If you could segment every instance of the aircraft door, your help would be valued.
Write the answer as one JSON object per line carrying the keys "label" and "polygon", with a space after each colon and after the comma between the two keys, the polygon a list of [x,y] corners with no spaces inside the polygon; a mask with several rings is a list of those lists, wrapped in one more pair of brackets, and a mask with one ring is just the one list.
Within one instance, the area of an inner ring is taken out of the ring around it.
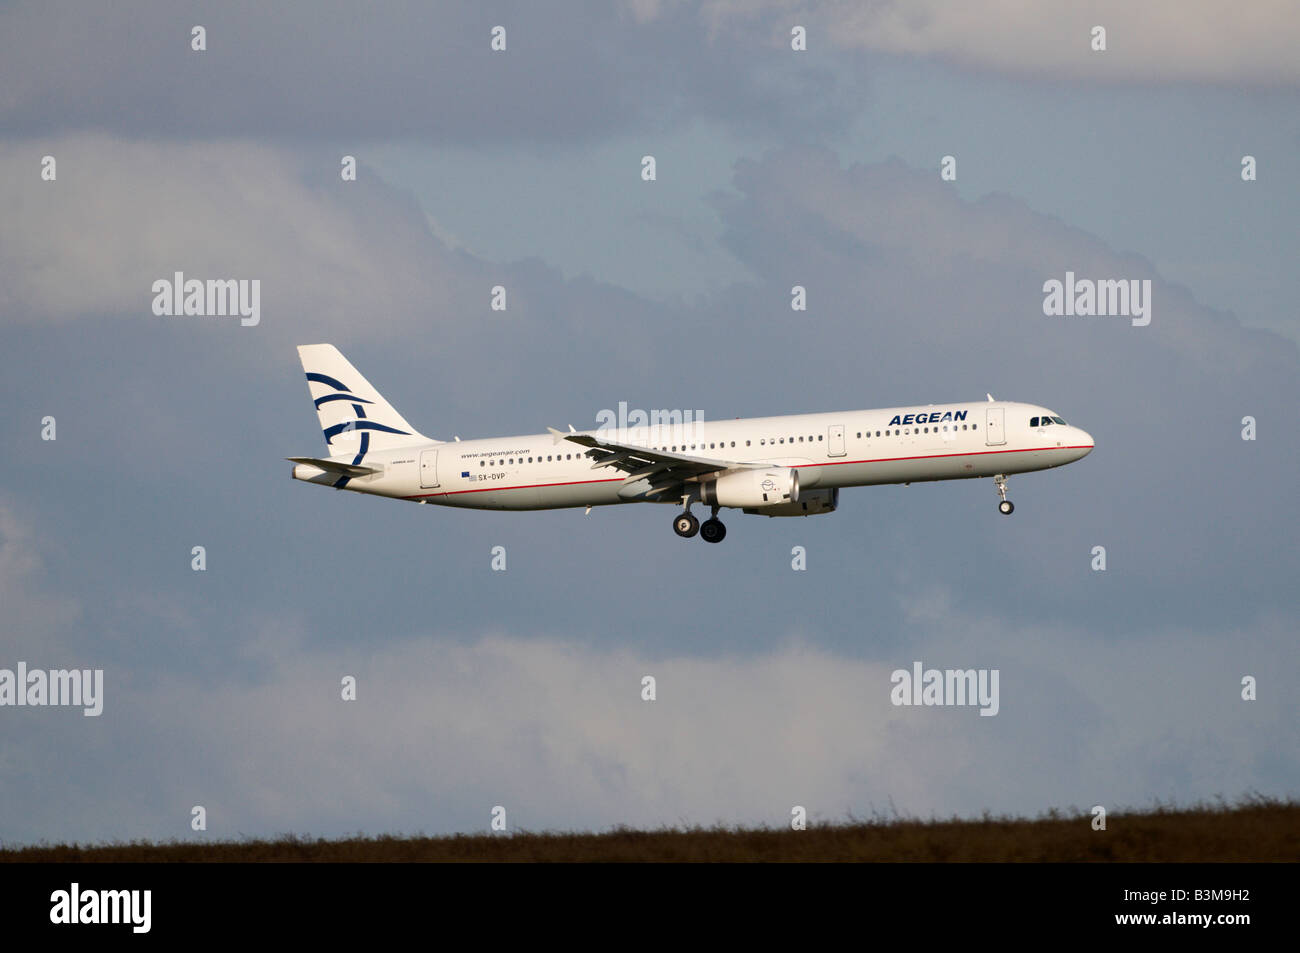
{"label": "aircraft door", "polygon": [[423,450],[420,457],[421,488],[435,488],[439,486],[437,474],[437,450]]}
{"label": "aircraft door", "polygon": [[828,429],[828,456],[834,457],[846,455],[845,442],[845,429],[844,425],[831,425]]}
{"label": "aircraft door", "polygon": [[1006,444],[1004,426],[1004,408],[999,407],[995,408],[991,407],[986,409],[986,445],[993,446]]}

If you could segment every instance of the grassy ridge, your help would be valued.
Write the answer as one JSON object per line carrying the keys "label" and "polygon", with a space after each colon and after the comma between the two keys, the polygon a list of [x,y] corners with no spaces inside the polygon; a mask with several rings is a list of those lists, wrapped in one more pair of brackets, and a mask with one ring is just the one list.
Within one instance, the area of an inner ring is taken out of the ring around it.
{"label": "grassy ridge", "polygon": [[287,836],[274,840],[152,843],[138,842],[91,846],[43,845],[0,849],[0,862],[578,862],[601,861],[655,862],[850,861],[903,862],[1293,862],[1300,860],[1300,802],[1255,797],[1234,807],[1225,804],[1178,809],[1165,807],[1108,815],[1106,831],[1093,831],[1091,814],[1076,811],[1066,817],[1055,811],[1036,819],[996,818],[937,820],[894,819],[839,825],[816,825],[807,830],[699,828],[640,831],[620,828],[606,833],[526,833],[437,837],[362,836],[333,840]]}

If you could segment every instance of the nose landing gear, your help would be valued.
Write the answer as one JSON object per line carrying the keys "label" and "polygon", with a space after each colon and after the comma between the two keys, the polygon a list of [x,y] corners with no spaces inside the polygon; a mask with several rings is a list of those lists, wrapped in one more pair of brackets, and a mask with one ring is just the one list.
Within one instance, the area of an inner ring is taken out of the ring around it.
{"label": "nose landing gear", "polygon": [[1000,512],[1005,515],[1009,515],[1014,512],[1014,504],[1007,499],[1006,491],[1007,481],[1006,475],[999,474],[994,476],[995,485],[1000,496],[1001,500],[998,506]]}

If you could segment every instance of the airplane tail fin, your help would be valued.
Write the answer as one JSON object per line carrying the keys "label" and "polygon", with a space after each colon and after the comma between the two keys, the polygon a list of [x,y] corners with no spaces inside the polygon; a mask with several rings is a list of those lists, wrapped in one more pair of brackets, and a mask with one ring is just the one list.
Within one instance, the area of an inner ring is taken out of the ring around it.
{"label": "airplane tail fin", "polygon": [[299,356],[308,381],[310,395],[316,407],[329,455],[355,454],[354,465],[359,463],[368,451],[434,442],[414,429],[371,385],[333,345],[329,344],[298,345]]}

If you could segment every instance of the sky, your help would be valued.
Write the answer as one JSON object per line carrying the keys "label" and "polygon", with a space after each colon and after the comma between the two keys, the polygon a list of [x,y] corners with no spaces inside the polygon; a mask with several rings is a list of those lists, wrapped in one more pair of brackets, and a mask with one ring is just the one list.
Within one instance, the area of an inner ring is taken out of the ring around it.
{"label": "sky", "polygon": [[[0,6],[0,358],[8,414],[0,424],[0,669],[102,669],[104,709],[0,706],[0,843],[231,839],[245,836],[483,832],[502,806],[511,832],[723,824],[787,826],[797,804],[814,823],[878,816],[973,816],[1299,794],[1297,445],[1281,414],[1299,398],[1300,9],[1289,3],[1003,3],[634,0],[544,7],[531,3],[210,5],[135,1],[106,6],[18,2]],[[415,427],[442,440],[594,427],[605,408],[702,409],[708,419],[1003,398],[1044,405],[1093,434],[1098,448],[1072,467],[1010,478],[1013,518],[999,516],[991,480],[846,489],[836,513],[790,520],[731,514],[721,547],[676,538],[665,505],[503,514],[415,506],[291,482],[286,456],[318,456],[320,436],[294,345],[333,342]],[[998,712],[892,704],[892,672],[914,665],[999,671]],[[261,281],[261,320],[154,314],[152,283],[175,274]],[[1043,283],[1076,276],[1151,281],[1151,321],[1044,315]],[[807,289],[807,311],[791,310],[793,286]]]}

